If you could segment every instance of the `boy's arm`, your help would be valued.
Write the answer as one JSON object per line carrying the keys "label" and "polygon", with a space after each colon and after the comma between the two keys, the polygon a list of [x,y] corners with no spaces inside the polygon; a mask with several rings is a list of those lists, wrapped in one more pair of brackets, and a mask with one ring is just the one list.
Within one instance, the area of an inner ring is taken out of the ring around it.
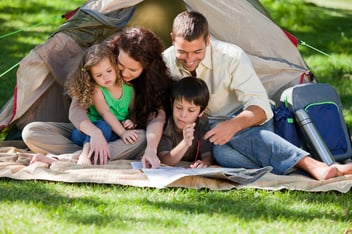
{"label": "boy's arm", "polygon": [[213,159],[212,152],[210,151],[208,152],[204,152],[201,156],[201,158],[202,162],[208,166],[211,166],[212,165],[214,161]]}
{"label": "boy's arm", "polygon": [[192,123],[185,126],[183,130],[183,139],[170,151],[164,151],[159,153],[159,157],[163,163],[172,166],[176,165],[183,157],[187,151],[192,145],[192,142],[194,138],[195,124],[196,123]]}
{"label": "boy's arm", "polygon": [[162,151],[158,153],[158,155],[162,163],[163,163],[170,166],[174,166],[182,159],[184,155],[187,151],[189,147],[184,139],[179,144],[170,151]]}

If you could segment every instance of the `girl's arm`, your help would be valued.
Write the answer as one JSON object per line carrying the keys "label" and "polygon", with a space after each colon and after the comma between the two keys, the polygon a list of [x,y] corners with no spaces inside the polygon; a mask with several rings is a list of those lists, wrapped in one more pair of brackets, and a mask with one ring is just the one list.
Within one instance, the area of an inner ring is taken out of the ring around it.
{"label": "girl's arm", "polygon": [[121,122],[114,116],[106,102],[103,94],[99,87],[96,87],[92,98],[94,107],[95,107],[98,112],[102,117],[108,124],[116,134],[120,136],[124,143],[128,144],[132,144],[137,141],[138,137],[137,131],[133,130],[126,130],[123,126]]}
{"label": "girl's arm", "polygon": [[[125,129],[135,129],[136,125],[131,119],[127,119],[123,121],[122,120],[122,124]],[[132,97],[129,107],[129,113],[132,113],[134,109],[134,105],[135,95],[134,89],[133,92]]]}
{"label": "girl's arm", "polygon": [[164,125],[166,121],[166,113],[162,110],[160,109],[157,115],[150,118],[152,119],[148,122],[148,124],[146,130],[146,135],[147,145],[146,149],[142,158],[143,167],[146,168],[156,168],[160,166],[160,161],[157,155],[157,148],[161,138],[163,130]]}

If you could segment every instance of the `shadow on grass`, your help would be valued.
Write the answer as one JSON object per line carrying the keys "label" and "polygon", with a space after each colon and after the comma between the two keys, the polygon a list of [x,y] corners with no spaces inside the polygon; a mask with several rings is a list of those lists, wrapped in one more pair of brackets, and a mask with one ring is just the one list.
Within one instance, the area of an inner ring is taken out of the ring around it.
{"label": "shadow on grass", "polygon": [[[259,219],[263,221],[271,221],[279,217],[285,220],[304,220],[308,222],[317,219],[325,219],[340,221],[347,221],[351,219],[352,215],[343,213],[337,213],[333,207],[339,207],[348,210],[352,207],[349,202],[349,207],[345,207],[346,199],[351,196],[338,194],[333,192],[324,194],[284,191],[269,192],[267,191],[259,191],[252,189],[245,190],[226,192],[222,194],[215,192],[205,190],[195,192],[196,199],[186,199],[184,200],[178,199],[172,202],[146,200],[151,206],[155,206],[161,209],[175,210],[186,213],[197,214],[203,213],[208,214],[223,214],[225,217],[230,215],[244,221],[254,221]],[[323,207],[332,205],[331,210],[327,212],[325,209],[305,208],[302,206],[309,207],[313,204],[319,206],[320,203]]]}
{"label": "shadow on grass", "polygon": [[[259,220],[269,222],[279,217],[285,220],[303,220],[307,222],[324,219],[344,222],[350,220],[352,216],[349,212],[351,208],[352,195],[332,192],[324,193],[308,193],[292,191],[268,191],[251,189],[224,191],[212,191],[205,189],[197,190],[178,188],[156,189],[113,185],[81,184],[59,184],[73,191],[69,192],[64,189],[57,189],[57,184],[49,182],[21,181],[15,181],[8,179],[3,179],[0,183],[0,202],[13,203],[22,202],[43,212],[46,212],[48,217],[54,215],[67,222],[72,223],[102,226],[109,225],[117,225],[122,228],[136,222],[151,225],[159,225],[167,222],[171,215],[175,212],[191,217],[202,214],[211,217],[215,215],[247,222]],[[161,218],[159,212],[170,212],[170,215]],[[85,194],[84,191],[95,191],[91,194]],[[341,213],[341,209],[347,211]]]}

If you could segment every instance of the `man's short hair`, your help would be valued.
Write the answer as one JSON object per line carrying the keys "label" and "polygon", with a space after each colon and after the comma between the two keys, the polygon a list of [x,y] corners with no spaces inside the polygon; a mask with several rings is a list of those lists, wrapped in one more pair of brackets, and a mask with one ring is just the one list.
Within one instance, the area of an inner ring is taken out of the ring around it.
{"label": "man's short hair", "polygon": [[199,38],[199,37],[203,36],[205,41],[206,41],[209,33],[208,22],[205,16],[198,12],[194,11],[183,11],[176,16],[173,22],[173,25],[172,32],[175,37],[181,37],[188,41],[192,41]]}

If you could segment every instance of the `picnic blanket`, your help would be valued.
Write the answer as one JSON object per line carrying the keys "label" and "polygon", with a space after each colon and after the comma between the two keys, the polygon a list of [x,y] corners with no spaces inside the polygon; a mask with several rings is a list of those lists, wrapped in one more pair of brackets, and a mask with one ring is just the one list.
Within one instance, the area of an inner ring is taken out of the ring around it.
{"label": "picnic blanket", "polygon": [[269,167],[259,169],[225,168],[218,167],[205,169],[185,169],[181,167],[171,168],[164,167],[157,169],[133,169],[130,160],[122,160],[112,161],[103,166],[83,166],[68,162],[61,161],[55,162],[49,167],[46,163],[37,162],[33,164],[29,163],[34,154],[27,150],[14,147],[0,147],[0,177],[18,180],[36,180],[53,181],[73,183],[90,183],[113,184],[143,187],[165,188],[170,187],[177,187],[197,189],[206,188],[213,190],[226,190],[252,188],[268,190],[280,190],[284,189],[305,191],[312,192],[335,191],[346,193],[351,189],[352,183],[352,176],[344,176],[338,177],[324,181],[318,181],[303,175],[295,175],[281,176],[270,173],[271,168]]}

